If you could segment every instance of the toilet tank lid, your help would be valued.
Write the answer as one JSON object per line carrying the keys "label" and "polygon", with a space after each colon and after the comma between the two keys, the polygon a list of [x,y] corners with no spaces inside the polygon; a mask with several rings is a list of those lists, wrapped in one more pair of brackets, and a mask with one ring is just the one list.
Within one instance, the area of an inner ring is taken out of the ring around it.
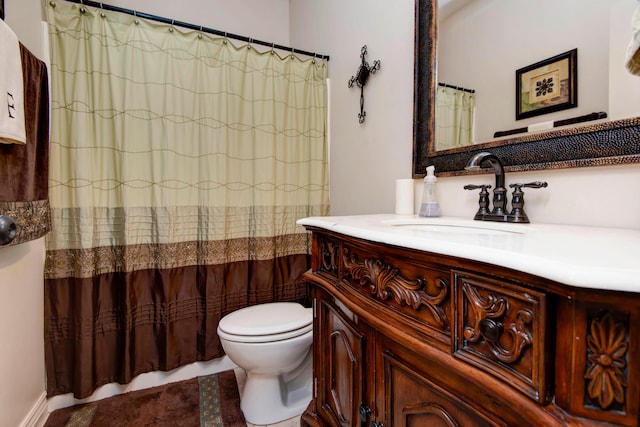
{"label": "toilet tank lid", "polygon": [[255,335],[268,335],[287,332],[305,327],[312,323],[312,314],[311,309],[304,308],[301,304],[290,302],[278,302],[255,305],[240,309],[225,316],[219,321],[219,328],[223,331],[229,334],[254,336]]}

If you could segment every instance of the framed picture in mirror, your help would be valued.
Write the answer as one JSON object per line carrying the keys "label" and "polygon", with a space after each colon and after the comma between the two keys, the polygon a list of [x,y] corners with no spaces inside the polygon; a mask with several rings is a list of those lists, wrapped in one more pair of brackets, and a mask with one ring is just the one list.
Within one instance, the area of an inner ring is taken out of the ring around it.
{"label": "framed picture in mirror", "polygon": [[577,107],[577,48],[544,60],[520,69],[516,70],[516,120],[518,120],[562,110]]}

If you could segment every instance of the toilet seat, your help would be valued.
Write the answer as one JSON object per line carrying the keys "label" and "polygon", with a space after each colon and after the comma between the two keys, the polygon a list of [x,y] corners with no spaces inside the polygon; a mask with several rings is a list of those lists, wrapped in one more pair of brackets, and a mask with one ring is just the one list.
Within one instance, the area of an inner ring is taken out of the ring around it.
{"label": "toilet seat", "polygon": [[287,302],[278,302],[255,305],[244,308],[231,313],[221,319],[218,326],[218,334],[220,338],[232,341],[250,343],[271,342],[294,338],[312,331],[312,310],[297,303]]}

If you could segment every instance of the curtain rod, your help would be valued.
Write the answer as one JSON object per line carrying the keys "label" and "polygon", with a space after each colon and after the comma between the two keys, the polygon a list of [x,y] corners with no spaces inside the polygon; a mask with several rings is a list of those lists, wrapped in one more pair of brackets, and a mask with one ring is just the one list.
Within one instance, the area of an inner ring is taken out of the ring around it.
{"label": "curtain rod", "polygon": [[329,60],[329,55],[323,55],[277,44],[263,41],[247,37],[210,28],[171,19],[129,9],[119,7],[89,0],[64,0],[74,3],[127,14],[154,21],[204,32],[246,42],[252,44],[256,44],[272,48],[308,56],[316,58]]}
{"label": "curtain rod", "polygon": [[475,90],[471,89],[467,89],[462,87],[451,85],[444,83],[440,83],[439,81],[438,85],[444,87],[451,88],[467,92],[471,93],[475,93]]}

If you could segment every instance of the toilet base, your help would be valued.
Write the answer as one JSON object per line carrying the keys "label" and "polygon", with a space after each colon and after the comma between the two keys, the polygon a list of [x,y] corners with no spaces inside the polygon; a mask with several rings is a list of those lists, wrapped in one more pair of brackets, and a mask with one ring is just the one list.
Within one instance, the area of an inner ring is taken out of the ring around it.
{"label": "toilet base", "polygon": [[312,399],[312,352],[310,351],[294,377],[291,374],[276,376],[247,372],[247,378],[242,395],[240,407],[244,414],[246,421],[252,424],[259,425],[273,424],[302,414]]}

